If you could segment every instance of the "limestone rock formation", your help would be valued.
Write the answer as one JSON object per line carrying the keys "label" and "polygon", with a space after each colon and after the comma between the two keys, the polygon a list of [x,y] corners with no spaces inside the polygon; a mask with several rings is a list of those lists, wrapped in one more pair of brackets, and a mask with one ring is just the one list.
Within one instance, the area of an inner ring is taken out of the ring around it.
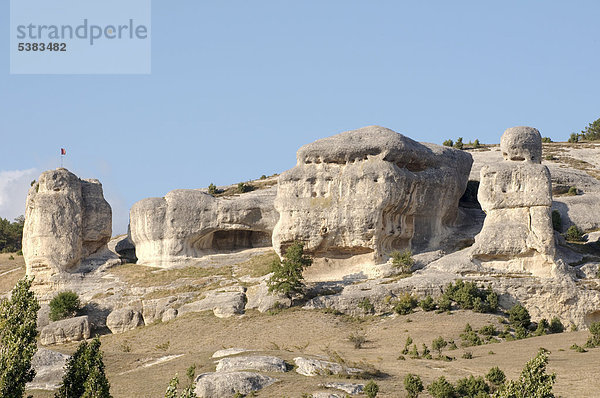
{"label": "limestone rock formation", "polygon": [[254,355],[252,356],[245,356],[227,357],[219,360],[216,368],[216,372],[249,370],[264,372],[278,372],[282,373],[287,371],[287,366],[284,360],[278,357],[262,355]]}
{"label": "limestone rock formation", "polygon": [[41,329],[40,342],[43,345],[59,344],[87,339],[90,337],[91,331],[88,316],[80,316],[78,317],[70,318],[53,322]]}
{"label": "limestone rock formation", "polygon": [[346,367],[334,362],[333,362],[301,357],[296,357],[294,361],[296,365],[296,372],[302,375],[307,376],[328,375],[332,375],[355,376],[361,374],[364,370],[356,368]]}
{"label": "limestone rock formation", "polygon": [[81,179],[64,168],[43,172],[37,181],[30,189],[27,198],[23,239],[23,250],[28,276],[36,276],[36,283],[46,281],[52,276],[64,272],[75,271],[82,260],[106,246],[111,236],[112,222],[112,212],[110,206],[103,197],[102,185],[96,179]]}
{"label": "limestone rock formation", "polygon": [[65,366],[70,356],[59,352],[39,347],[33,357],[31,365],[35,371],[35,378],[29,383],[27,383],[27,389],[52,390],[59,388],[63,378]]}
{"label": "limestone rock formation", "polygon": [[390,252],[399,249],[423,250],[437,246],[457,215],[458,201],[465,190],[472,161],[471,156],[466,152],[432,144],[423,144],[383,127],[371,126],[329,137],[304,146],[297,152],[297,166],[280,175],[275,205],[280,217],[273,234],[273,246],[280,255],[294,240],[305,241],[305,250],[314,256],[317,261],[322,258],[330,262],[340,258],[374,264],[385,262]]}
{"label": "limestone rock formation", "polygon": [[217,398],[233,396],[237,393],[245,395],[262,389],[272,384],[277,381],[276,379],[256,373],[250,372],[218,372],[214,373],[208,373],[200,374],[195,380],[195,392],[199,398]]}
{"label": "limestone rock formation", "polygon": [[529,127],[517,127],[506,130],[501,139],[501,149],[504,159],[500,164],[482,166],[478,198],[486,216],[481,233],[475,237],[475,243],[472,248],[472,257],[484,261],[503,261],[502,267],[512,267],[516,270],[526,270],[539,275],[550,269],[555,252],[554,235],[551,218],[552,195],[550,174],[547,167],[541,164],[541,135],[536,129]]}
{"label": "limestone rock formation", "polygon": [[228,197],[215,197],[201,190],[177,190],[169,192],[164,198],[148,198],[135,203],[130,212],[130,238],[135,246],[135,253],[140,264],[168,267],[183,261],[217,252],[228,251],[244,248],[269,246],[271,242],[271,234],[278,217],[273,205],[276,189],[270,188]]}
{"label": "limestone rock formation", "polygon": [[106,320],[106,326],[110,329],[112,333],[121,333],[128,330],[131,330],[144,325],[144,320],[141,313],[137,311],[132,308],[127,307],[112,311],[108,316]]}
{"label": "limestone rock formation", "polygon": [[200,312],[209,310],[213,311],[214,315],[220,318],[227,318],[237,314],[244,314],[246,299],[243,288],[231,287],[233,288],[206,292],[205,297],[197,301],[185,304],[178,309],[178,315],[182,315],[189,312]]}

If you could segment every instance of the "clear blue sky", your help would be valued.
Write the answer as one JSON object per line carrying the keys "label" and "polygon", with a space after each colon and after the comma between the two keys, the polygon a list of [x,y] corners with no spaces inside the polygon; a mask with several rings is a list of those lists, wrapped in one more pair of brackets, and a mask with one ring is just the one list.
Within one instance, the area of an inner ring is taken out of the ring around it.
{"label": "clear blue sky", "polygon": [[[65,166],[80,176],[99,178],[115,211],[114,232],[125,232],[129,206],[144,197],[162,196],[171,189],[207,187],[209,183],[224,185],[283,171],[295,165],[295,151],[302,145],[339,132],[374,124],[388,127],[419,141],[440,143],[447,138],[477,139],[486,143],[496,143],[504,129],[517,125],[531,125],[555,140],[563,140],[600,116],[600,1],[505,1],[492,3],[480,1],[281,1],[154,0],[152,12],[152,75],[141,76],[111,75],[101,76],[9,76],[9,38],[0,41],[0,128],[2,152],[0,159],[0,214],[8,219],[23,213],[25,185],[43,170],[58,167],[60,146],[68,149]],[[8,1],[2,3],[0,26],[6,35],[9,22]]]}

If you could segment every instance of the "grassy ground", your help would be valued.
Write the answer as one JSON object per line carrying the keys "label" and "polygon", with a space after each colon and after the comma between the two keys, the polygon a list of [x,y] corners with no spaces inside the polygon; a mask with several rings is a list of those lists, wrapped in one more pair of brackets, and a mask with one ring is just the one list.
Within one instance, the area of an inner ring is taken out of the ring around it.
{"label": "grassy ground", "polygon": [[0,294],[9,292],[19,279],[21,279],[25,274],[25,264],[23,256],[15,253],[0,253]]}
{"label": "grassy ground", "polygon": [[[317,355],[348,363],[369,364],[386,375],[376,381],[381,387],[379,397],[393,397],[406,396],[401,382],[408,372],[419,374],[426,385],[442,374],[452,381],[470,375],[484,375],[492,366],[498,366],[505,371],[509,378],[516,378],[526,361],[535,355],[540,346],[551,351],[549,370],[558,374],[554,392],[563,397],[593,397],[600,387],[600,381],[597,377],[597,365],[600,361],[600,349],[592,349],[585,353],[578,353],[568,348],[574,343],[584,344],[589,332],[571,332],[466,348],[460,347],[460,335],[467,322],[475,329],[490,323],[496,324],[500,330],[497,316],[461,311],[440,314],[419,312],[410,315],[393,317],[369,317],[362,320],[315,311],[292,309],[273,315],[250,312],[244,316],[225,319],[215,318],[212,313],[190,314],[172,321],[149,326],[121,334],[102,336],[102,345],[113,397],[162,397],[170,378],[176,373],[183,376],[187,367],[196,363],[199,373],[214,371],[215,366],[211,357],[215,350],[231,347],[241,347],[279,356],[293,364],[293,357],[304,355]],[[272,374],[281,381],[256,394],[260,397],[301,397],[302,393],[311,393],[318,390],[318,385],[326,381],[341,381],[337,376],[303,377],[292,371],[285,374]],[[439,336],[454,340],[460,348],[454,351],[444,350],[445,354],[457,358],[450,362],[420,359],[398,359],[406,338],[410,335],[420,349],[425,342],[430,349],[432,340]],[[352,333],[364,334],[368,341],[362,349],[356,349],[347,338]],[[57,347],[64,352],[74,351],[76,344]],[[174,359],[154,365],[152,362],[168,356]],[[34,398],[51,396],[44,392],[33,392]],[[473,359],[461,358],[466,351],[472,352]]]}

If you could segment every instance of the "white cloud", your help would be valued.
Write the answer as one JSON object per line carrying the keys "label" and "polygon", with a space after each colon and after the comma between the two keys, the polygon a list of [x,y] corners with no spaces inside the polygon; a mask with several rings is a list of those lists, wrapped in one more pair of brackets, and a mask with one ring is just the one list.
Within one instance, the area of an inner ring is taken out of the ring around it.
{"label": "white cloud", "polygon": [[11,221],[18,216],[24,214],[27,194],[31,181],[37,177],[37,171],[35,168],[24,170],[16,170],[0,171],[0,217],[5,218]]}

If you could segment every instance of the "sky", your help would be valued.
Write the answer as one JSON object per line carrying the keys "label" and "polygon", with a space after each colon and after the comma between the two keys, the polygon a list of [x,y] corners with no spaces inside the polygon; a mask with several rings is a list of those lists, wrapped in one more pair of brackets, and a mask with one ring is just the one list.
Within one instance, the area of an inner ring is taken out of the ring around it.
{"label": "sky", "polygon": [[[458,1],[252,0],[195,0],[153,1],[152,6],[152,66],[150,75],[10,75],[9,38],[0,41],[0,217],[12,219],[24,213],[26,190],[42,171],[59,167],[61,146],[67,149],[64,166],[82,178],[98,178],[113,209],[113,234],[126,232],[129,207],[140,199],[165,195],[169,190],[231,184],[285,171],[295,165],[297,148],[315,140],[368,125],[383,125],[418,141],[440,143],[450,137],[496,144],[506,127],[531,125],[555,141],[564,140],[600,116],[600,1]],[[0,7],[0,32],[9,32],[9,1],[3,1]]]}

